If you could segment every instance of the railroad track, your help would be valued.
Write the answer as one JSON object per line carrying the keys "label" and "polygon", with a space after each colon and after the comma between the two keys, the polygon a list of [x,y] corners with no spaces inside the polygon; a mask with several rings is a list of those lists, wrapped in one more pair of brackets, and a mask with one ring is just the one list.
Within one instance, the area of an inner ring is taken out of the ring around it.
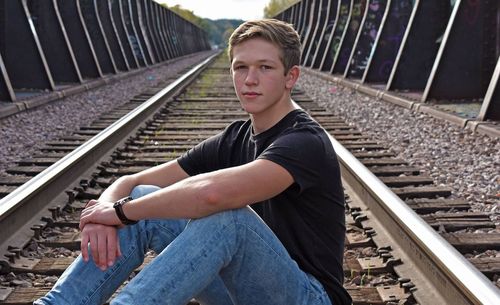
{"label": "railroad track", "polygon": [[[346,191],[347,227],[344,267],[345,271],[345,285],[356,304],[497,304],[500,299],[498,289],[490,281],[499,275],[499,258],[469,259],[475,268],[443,239],[450,243],[463,254],[500,249],[500,236],[496,234],[471,233],[470,230],[495,227],[487,215],[469,212],[470,206],[463,200],[447,199],[451,191],[447,188],[434,186],[430,178],[420,174],[420,170],[395,157],[386,147],[362,134],[343,120],[318,105],[299,90],[294,90],[293,99],[311,114],[333,136],[332,141],[341,162]],[[56,276],[62,273],[78,253],[79,245],[78,219],[81,210],[88,200],[99,196],[103,190],[119,177],[174,159],[198,142],[220,131],[233,120],[249,118],[240,108],[228,72],[227,59],[222,57],[207,70],[179,96],[172,98],[173,90],[161,108],[153,116],[149,113],[134,121],[143,121],[145,117],[151,117],[145,125],[128,127],[127,131],[119,131],[116,125],[108,125],[123,115],[130,118],[127,108],[112,115],[104,116],[93,126],[81,129],[81,134],[48,144],[43,155],[21,163],[16,167],[25,179],[69,151],[78,152],[75,148],[103,130],[107,131],[115,126],[117,137],[99,151],[108,152],[107,157],[95,156],[79,166],[92,169],[69,176],[79,183],[68,183],[68,177],[53,179],[67,181],[61,187],[49,186],[53,190],[25,196],[35,198],[33,205],[42,211],[34,216],[27,211],[9,213],[28,220],[35,219],[37,223],[30,227],[34,234],[29,236],[21,228],[2,237],[2,250],[6,260],[0,261],[1,284],[0,291],[0,304],[29,304],[36,298],[44,294],[54,283]],[[14,221],[4,212],[6,199],[12,197],[17,190],[0,201],[0,230],[5,233]],[[139,97],[132,108],[161,99],[149,92]],[[50,204],[50,208],[41,207],[41,200]],[[443,232],[441,239],[431,227]],[[411,209],[420,214],[421,218],[415,216]]]}

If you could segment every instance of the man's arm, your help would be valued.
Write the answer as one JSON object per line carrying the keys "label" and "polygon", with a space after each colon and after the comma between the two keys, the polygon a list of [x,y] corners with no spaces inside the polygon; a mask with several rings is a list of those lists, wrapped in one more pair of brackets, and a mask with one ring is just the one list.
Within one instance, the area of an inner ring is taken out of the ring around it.
{"label": "man's arm", "polygon": [[[183,179],[156,192],[137,199],[123,206],[124,213],[130,219],[134,220],[156,218],[200,218],[220,211],[237,208],[271,198],[282,192],[293,183],[293,178],[289,172],[281,166],[271,161],[259,159],[245,165],[224,169]],[[87,223],[98,223],[110,225],[119,225],[119,221],[112,206],[109,204],[86,208],[82,214],[80,224],[81,228]]]}
{"label": "man's arm", "polygon": [[[98,200],[91,200],[86,204],[89,208],[101,202],[106,207],[119,199],[129,195],[131,191],[135,186],[143,184],[158,185],[156,186],[165,187],[188,177],[188,175],[179,165],[176,160],[157,166],[133,175],[121,177],[105,190]],[[81,226],[82,233],[81,236],[81,250],[84,261],[89,261],[89,247],[94,260],[95,264],[103,270],[114,264],[116,257],[121,255],[116,227],[99,224],[92,224],[85,226]]]}
{"label": "man's arm", "polygon": [[163,164],[153,167],[132,175],[124,176],[118,179],[102,193],[98,201],[107,202],[114,202],[119,199],[128,196],[134,187],[138,185],[155,185],[162,188],[171,185],[190,176],[180,167],[176,159]]}

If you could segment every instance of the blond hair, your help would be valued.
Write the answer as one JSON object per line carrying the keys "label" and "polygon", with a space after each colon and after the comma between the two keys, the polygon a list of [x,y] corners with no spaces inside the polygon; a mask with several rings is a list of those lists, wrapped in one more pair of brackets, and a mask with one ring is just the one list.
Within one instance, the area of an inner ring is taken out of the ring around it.
{"label": "blond hair", "polygon": [[262,20],[248,21],[240,25],[232,34],[229,39],[228,54],[231,62],[233,58],[233,48],[237,45],[249,39],[257,38],[261,38],[278,46],[281,52],[280,59],[284,66],[286,74],[293,66],[300,64],[300,48],[300,37],[291,24],[274,19],[264,19]]}

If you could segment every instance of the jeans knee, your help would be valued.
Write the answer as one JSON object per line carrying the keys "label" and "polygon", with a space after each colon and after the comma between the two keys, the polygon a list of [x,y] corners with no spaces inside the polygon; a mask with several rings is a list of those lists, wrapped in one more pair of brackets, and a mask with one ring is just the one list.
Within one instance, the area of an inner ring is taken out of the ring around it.
{"label": "jeans knee", "polygon": [[153,185],[138,185],[133,188],[130,194],[130,196],[134,199],[136,199],[146,195],[152,193],[161,189],[160,187]]}
{"label": "jeans knee", "polygon": [[190,221],[191,225],[198,223],[203,224],[214,227],[218,226],[222,226],[226,227],[231,226],[239,227],[239,225],[244,224],[250,224],[248,225],[253,226],[252,224],[263,222],[263,221],[251,208],[247,206],[242,208],[229,210],[218,212],[208,216],[198,219],[194,219]]}

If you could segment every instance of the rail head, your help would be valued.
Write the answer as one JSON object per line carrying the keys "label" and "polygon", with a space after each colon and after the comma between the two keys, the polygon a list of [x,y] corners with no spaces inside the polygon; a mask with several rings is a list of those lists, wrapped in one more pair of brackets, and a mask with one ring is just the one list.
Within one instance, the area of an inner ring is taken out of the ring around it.
{"label": "rail head", "polygon": [[[434,270],[439,270],[446,280],[452,284],[454,291],[439,291],[447,296],[453,295],[458,298],[453,301],[446,298],[452,304],[478,304],[491,305],[500,304],[500,290],[494,285],[431,227],[395,194],[334,138],[329,137],[337,154],[343,170],[343,177],[346,173],[351,180],[361,184],[364,190],[379,206],[376,210],[386,214],[384,219],[391,218],[395,223],[409,238],[411,243],[424,254],[434,265]],[[437,286],[444,284],[438,282],[443,278],[430,274],[425,278]],[[398,241],[399,232],[391,232],[395,240]],[[417,259],[414,254],[409,252],[408,256]],[[372,205],[371,212],[375,210]]]}

